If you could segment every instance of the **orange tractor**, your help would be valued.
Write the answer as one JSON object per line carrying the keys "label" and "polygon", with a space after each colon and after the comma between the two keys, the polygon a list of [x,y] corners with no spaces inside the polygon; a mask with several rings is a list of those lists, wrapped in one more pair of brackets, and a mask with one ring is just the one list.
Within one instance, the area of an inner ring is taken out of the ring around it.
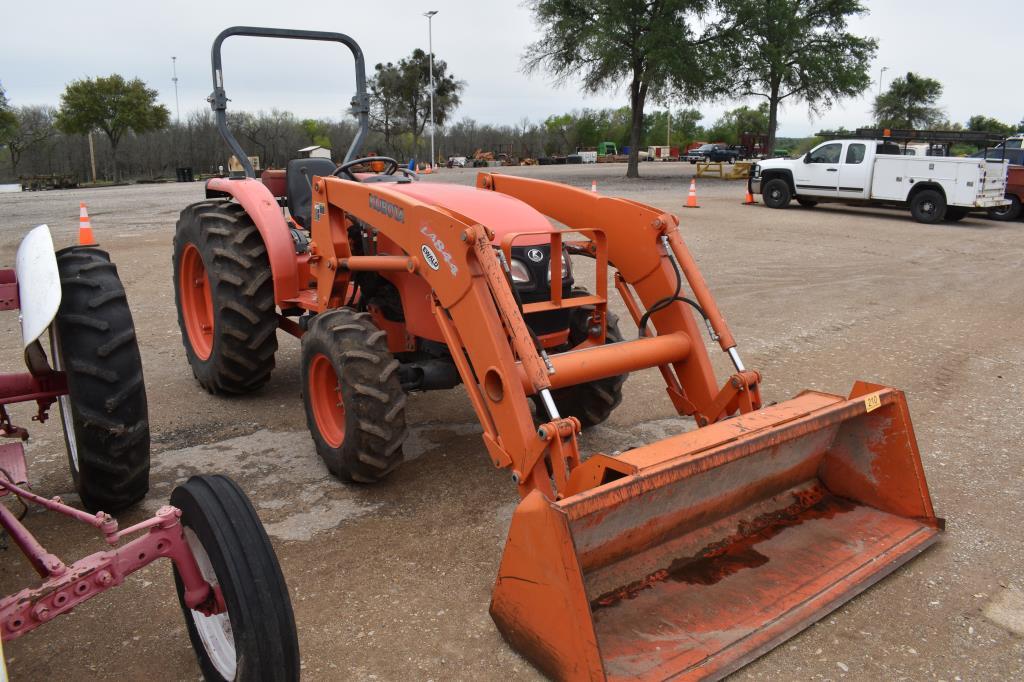
{"label": "orange tractor", "polygon": [[[848,397],[808,390],[781,404],[762,405],[759,373],[744,367],[732,335],[681,237],[676,217],[646,205],[537,180],[481,172],[474,187],[421,182],[392,159],[355,157],[368,128],[363,55],[354,40],[342,34],[238,27],[222,31],[213,45],[213,103],[221,133],[245,169],[245,177],[209,180],[206,200],[183,210],[174,244],[175,288],[184,343],[195,377],[209,392],[244,393],[263,386],[273,369],[279,328],[301,339],[303,400],[315,447],[334,474],[346,481],[377,481],[401,464],[407,392],[464,385],[483,429],[484,446],[494,466],[510,471],[520,495],[493,593],[491,614],[508,643],[554,679],[693,679],[724,676],[775,646],[883,577],[937,540],[943,525],[933,511],[904,395],[886,386],[857,383]],[[227,124],[220,49],[225,38],[237,35],[338,41],[356,57],[358,134],[340,166],[325,159],[298,159],[257,179]],[[628,373],[657,367],[676,411],[694,417],[696,429],[616,455],[579,452],[580,430],[603,420],[618,403]],[[736,370],[719,385],[701,336],[702,323]],[[607,305],[613,285],[638,331],[626,341]],[[592,258],[597,277],[589,291],[576,286],[572,259]]]}

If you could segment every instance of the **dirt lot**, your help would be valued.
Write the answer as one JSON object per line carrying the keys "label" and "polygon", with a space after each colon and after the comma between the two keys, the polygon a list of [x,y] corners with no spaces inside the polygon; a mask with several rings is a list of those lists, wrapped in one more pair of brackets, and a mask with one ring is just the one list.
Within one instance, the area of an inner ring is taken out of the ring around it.
{"label": "dirt lot", "polygon": [[[1024,277],[1024,226],[970,218],[956,224],[919,225],[902,212],[824,206],[777,211],[741,205],[742,184],[701,179],[698,210],[681,211],[692,168],[687,164],[644,164],[642,181],[625,181],[622,166],[510,169],[587,188],[595,178],[601,190],[682,214],[682,231],[740,344],[747,365],[763,371],[765,399],[782,400],[807,387],[845,394],[856,378],[886,383],[906,390],[936,510],[949,522],[943,542],[833,614],[736,674],[737,679],[1021,679],[1024,675],[1024,505],[1020,453],[1024,432]],[[507,475],[494,470],[484,452],[474,416],[462,389],[410,397],[408,463],[380,486],[351,488],[332,479],[318,460],[306,430],[298,381],[298,343],[283,334],[272,383],[256,395],[233,400],[208,396],[194,383],[181,346],[171,287],[170,243],[180,208],[203,197],[200,183],[0,195],[0,261],[10,265],[19,238],[35,223],[49,222],[59,246],[72,243],[80,199],[87,202],[100,243],[112,253],[128,289],[142,348],[153,435],[152,489],[148,500],[121,522],[137,522],[164,503],[173,486],[195,472],[224,472],[236,478],[254,500],[274,542],[292,593],[306,680],[536,680],[539,675],[501,641],[486,611],[516,493]],[[155,564],[69,615],[3,647],[13,679],[179,680],[199,677],[166,565]],[[671,411],[655,372],[630,378],[624,403],[607,424],[585,434],[584,449],[609,451],[691,427]],[[36,425],[22,407],[15,419],[32,430],[29,467],[36,492],[73,499],[59,424]],[[67,560],[102,548],[98,536],[50,515],[31,514],[27,522],[45,544]],[[0,590],[10,593],[33,579],[27,564],[11,548],[1,560]],[[19,369],[16,315],[7,314],[1,326],[7,371]],[[425,179],[471,183],[475,173],[466,168]]]}

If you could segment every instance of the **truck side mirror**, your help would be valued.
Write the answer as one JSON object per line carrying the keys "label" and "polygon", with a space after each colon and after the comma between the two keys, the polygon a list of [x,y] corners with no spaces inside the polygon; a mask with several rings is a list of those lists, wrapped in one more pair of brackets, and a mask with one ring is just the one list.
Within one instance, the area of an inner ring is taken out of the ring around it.
{"label": "truck side mirror", "polygon": [[803,163],[808,164],[812,163],[811,162],[811,156],[810,151],[803,156]]}

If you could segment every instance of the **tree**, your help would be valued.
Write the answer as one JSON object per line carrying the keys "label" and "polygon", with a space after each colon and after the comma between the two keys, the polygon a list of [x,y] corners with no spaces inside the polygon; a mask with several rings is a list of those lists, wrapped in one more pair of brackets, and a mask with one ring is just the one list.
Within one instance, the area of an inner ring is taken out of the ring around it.
{"label": "tree", "polygon": [[13,175],[17,175],[17,167],[24,153],[52,138],[55,133],[53,122],[55,112],[52,107],[44,106],[25,106],[15,110],[16,125],[12,132],[5,139],[11,159],[11,170]]}
{"label": "tree", "polygon": [[770,128],[770,111],[768,102],[764,102],[755,108],[744,106],[725,112],[713,125],[704,132],[709,142],[722,141],[732,144],[738,144],[743,133],[767,134]]}
{"label": "tree", "polygon": [[87,134],[99,128],[107,137],[111,146],[115,182],[119,177],[117,150],[126,132],[133,132],[137,134],[165,128],[169,121],[169,110],[163,105],[156,103],[157,91],[149,88],[139,78],[127,81],[117,73],[107,77],[88,78],[69,83],[61,97],[61,105],[56,117],[56,125],[62,132],[74,134]]}
{"label": "tree", "polygon": [[1002,136],[1009,136],[1014,134],[1015,130],[1014,126],[1002,122],[994,118],[982,115],[976,115],[969,118],[966,128],[971,131],[996,133]]}
{"label": "tree", "polygon": [[[404,58],[397,63],[377,64],[369,85],[371,104],[371,126],[384,134],[386,146],[391,147],[395,136],[405,133],[411,134],[413,141],[413,154],[418,154],[419,140],[430,117],[430,55],[417,47],[410,57]],[[443,126],[460,103],[459,96],[466,84],[447,73],[447,63],[435,57],[433,61],[434,101],[434,121],[437,126]]]}
{"label": "tree", "polygon": [[315,119],[303,119],[300,124],[310,144],[318,145],[325,148],[330,149],[331,145],[331,140],[329,134],[329,129],[330,125],[328,121]]}
{"label": "tree", "polygon": [[707,18],[711,0],[531,0],[529,5],[542,32],[541,39],[527,47],[523,66],[528,73],[543,69],[554,75],[557,82],[564,82],[571,76],[582,76],[582,90],[592,93],[616,89],[628,82],[630,120],[628,178],[638,178],[638,154],[644,126],[644,109],[649,97],[658,102],[666,102],[679,96],[694,100],[718,91],[713,65],[705,59],[706,47],[723,37],[723,24],[708,21],[700,31],[691,22]]}
{"label": "tree", "polygon": [[0,83],[0,144],[7,144],[10,136],[15,130],[17,126],[17,119],[9,104],[4,88]]}
{"label": "tree", "polygon": [[768,102],[768,149],[773,150],[778,121],[778,108],[787,101],[804,102],[813,116],[824,112],[840,98],[859,95],[871,83],[868,68],[877,48],[877,40],[856,36],[846,30],[849,17],[867,13],[859,0],[720,0],[720,10],[727,16],[734,16],[737,40],[721,45],[723,61],[730,63],[729,71],[735,82],[733,95],[761,97]]}
{"label": "tree", "polygon": [[943,91],[941,83],[933,79],[909,72],[904,76],[895,78],[886,92],[875,98],[873,111],[877,124],[881,127],[918,129],[939,125],[944,119],[943,110],[936,105]]}

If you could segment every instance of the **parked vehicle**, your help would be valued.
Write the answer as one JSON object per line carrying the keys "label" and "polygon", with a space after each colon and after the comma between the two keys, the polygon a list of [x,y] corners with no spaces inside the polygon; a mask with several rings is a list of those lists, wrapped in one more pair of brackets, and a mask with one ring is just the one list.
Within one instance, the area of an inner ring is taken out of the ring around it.
{"label": "parked vehicle", "polygon": [[983,158],[992,161],[1000,161],[1004,159],[1011,165],[1020,166],[1024,166],[1024,149],[1007,147],[1007,148],[996,147],[996,148],[983,149],[971,155],[972,158]]}
{"label": "parked vehicle", "polygon": [[705,157],[708,162],[726,162],[731,164],[736,162],[740,157],[739,152],[731,148],[723,146],[716,146],[708,152]]}
{"label": "parked vehicle", "polygon": [[1022,202],[1024,202],[1024,166],[1018,165],[1011,165],[1008,169],[1007,183],[1005,196],[1009,203],[1003,206],[989,209],[988,214],[993,219],[1005,221],[1013,221],[1019,219],[1022,214]]}
{"label": "parked vehicle", "polygon": [[[532,178],[482,171],[474,186],[421,182],[391,158],[358,156],[369,127],[363,51],[345,34],[236,26],[221,33],[214,44],[214,107],[219,132],[233,151],[242,149],[229,127],[219,46],[233,35],[339,41],[350,48],[356,63],[358,129],[341,166],[324,159],[292,159],[279,177],[211,180],[204,199],[183,209],[174,240],[174,286],[184,347],[193,376],[211,393],[245,394],[268,383],[280,330],[301,340],[301,394],[314,445],[330,471],[346,482],[366,484],[383,479],[400,466],[413,412],[406,414],[407,392],[449,389],[462,383],[480,423],[482,446],[495,468],[507,471],[519,494],[492,594],[490,614],[507,641],[551,680],[720,679],[795,634],[939,540],[943,525],[932,507],[903,392],[858,381],[847,398],[811,390],[771,406],[761,403],[761,373],[744,366],[734,339],[678,229],[678,219],[659,208]],[[581,452],[580,443],[601,445],[601,431],[580,442],[581,431],[605,421],[620,402],[628,373],[659,367],[675,412],[693,418],[695,429],[611,455]],[[717,378],[698,320],[735,368],[724,382]],[[629,334],[622,334],[609,304],[615,293],[629,315]],[[575,276],[571,257],[594,259],[594,265]],[[593,290],[578,287],[592,273]]]}
{"label": "parked vehicle", "polygon": [[821,202],[907,206],[916,221],[926,223],[961,220],[970,210],[996,208],[1005,204],[1006,163],[967,158],[905,156],[899,145],[889,141],[868,139],[850,139],[825,141],[798,159],[771,159],[754,164],[749,182],[751,192],[763,194],[765,206],[784,209],[795,198],[802,206],[811,207]]}
{"label": "parked vehicle", "polygon": [[700,162],[707,161],[710,153],[716,149],[728,147],[726,145],[719,143],[706,143],[687,153],[686,160],[693,164]]}

